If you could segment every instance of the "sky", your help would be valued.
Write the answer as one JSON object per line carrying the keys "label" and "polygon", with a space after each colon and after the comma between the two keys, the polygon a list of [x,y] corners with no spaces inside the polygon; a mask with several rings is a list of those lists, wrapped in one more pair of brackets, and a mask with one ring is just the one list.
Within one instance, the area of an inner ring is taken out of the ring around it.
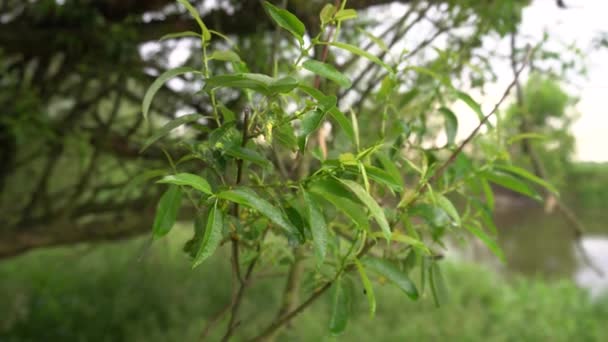
{"label": "sky", "polygon": [[[590,50],[593,40],[599,36],[600,32],[608,32],[608,1],[600,0],[565,0],[566,4],[571,7],[565,10],[557,7],[554,0],[534,0],[530,6],[524,9],[520,33],[538,39],[542,37],[543,31],[547,30],[553,40],[560,41],[565,44],[569,44],[573,42],[584,51],[588,51],[586,63],[588,70],[588,77],[573,81],[576,85],[569,90],[573,95],[578,96],[580,100],[576,106],[578,117],[572,127],[572,132],[576,138],[576,148],[574,159],[580,161],[593,161],[597,162],[608,161],[608,100],[608,47],[601,50]],[[511,71],[505,68],[498,71],[499,83],[488,86],[486,95],[478,98],[486,112],[490,110],[498,100],[512,79]],[[464,137],[474,128],[477,123],[474,119],[475,115],[471,113],[461,115],[469,110],[461,105],[458,112],[462,129],[461,133]],[[508,53],[508,45],[503,44],[504,49]]]}

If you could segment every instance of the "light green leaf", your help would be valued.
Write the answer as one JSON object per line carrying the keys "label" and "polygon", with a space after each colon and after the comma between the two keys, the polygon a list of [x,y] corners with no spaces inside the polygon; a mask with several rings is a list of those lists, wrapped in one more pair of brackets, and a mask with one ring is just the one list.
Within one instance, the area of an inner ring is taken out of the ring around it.
{"label": "light green leaf", "polygon": [[353,19],[358,17],[357,11],[353,9],[342,9],[337,12],[336,13],[334,17],[336,21],[343,21]]}
{"label": "light green leaf", "polygon": [[336,11],[335,7],[333,4],[327,3],[323,8],[320,13],[320,16],[321,24],[324,25],[330,22],[333,18],[333,16]]}
{"label": "light green leaf", "polygon": [[182,193],[180,188],[175,185],[171,185],[161,197],[157,206],[153,227],[153,232],[154,238],[160,238],[167,234],[173,226],[176,220],[181,203]]}
{"label": "light green leaf", "polygon": [[143,99],[142,104],[142,112],[145,119],[147,119],[149,109],[152,101],[157,91],[162,87],[165,82],[174,77],[182,74],[191,73],[200,73],[200,71],[191,67],[181,67],[168,70],[159,76],[150,86],[146,92]]}
{"label": "light green leaf", "polygon": [[447,213],[456,223],[459,227],[462,223],[460,216],[457,210],[449,199],[441,194],[437,193],[435,195],[435,199],[437,203],[437,205]]}
{"label": "light green leaf", "polygon": [[312,235],[313,241],[313,245],[318,266],[322,265],[326,255],[328,240],[328,232],[325,219],[319,206],[315,200],[307,191],[303,190],[302,192],[307,209],[308,220]]}
{"label": "light green leaf", "polygon": [[335,82],[342,87],[346,88],[350,88],[352,84],[349,78],[336,69],[332,65],[314,60],[310,59],[301,64],[304,68],[320,76],[331,80]]}
{"label": "light green leaf", "polygon": [[189,173],[177,173],[179,174],[165,176],[160,180],[156,183],[162,183],[173,184],[183,186],[189,186],[206,194],[212,195],[213,193],[209,184],[205,179],[197,175]]}
{"label": "light green leaf", "polygon": [[296,88],[299,84],[299,82],[294,78],[290,76],[287,76],[280,79],[273,81],[269,86],[269,91],[274,94],[275,93],[287,93]]}
{"label": "light green leaf", "polygon": [[295,15],[284,9],[279,8],[273,5],[269,2],[265,0],[264,6],[273,20],[274,20],[276,24],[290,32],[300,42],[300,46],[304,44],[303,37],[305,33],[305,26]]}
{"label": "light green leaf", "polygon": [[370,317],[373,318],[375,314],[376,310],[376,301],[374,292],[373,287],[367,275],[363,266],[359,260],[355,259],[354,261],[360,276],[365,292],[368,302],[370,313]]}
{"label": "light green leaf", "polygon": [[449,78],[443,75],[441,75],[430,69],[424,67],[416,66],[410,66],[405,69],[408,70],[412,70],[419,74],[424,74],[433,78],[437,80],[442,84],[447,87],[451,88],[452,86],[451,82]]}
{"label": "light green leaf", "polygon": [[370,194],[365,191],[365,189],[355,182],[350,180],[338,179],[341,183],[345,185],[349,190],[355,194],[362,203],[366,205],[375,219],[379,225],[386,239],[389,240],[391,239],[391,230],[383,210],[373,198]]}
{"label": "light green leaf", "polygon": [[227,74],[215,76],[207,79],[205,87],[207,89],[214,89],[218,87],[224,87],[248,89],[258,92],[265,95],[270,95],[269,87],[275,80],[271,77],[263,74],[245,73],[238,74]]}
{"label": "light green leaf", "polygon": [[350,298],[348,290],[343,283],[343,278],[339,277],[333,284],[333,291],[331,309],[331,314],[329,324],[329,329],[332,335],[339,335],[344,331],[347,325],[350,314]]}
{"label": "light green leaf", "polygon": [[482,176],[488,180],[499,185],[537,200],[542,200],[542,199],[537,192],[519,179],[507,173],[495,170],[490,171],[486,171],[482,173]]}
{"label": "light green leaf", "polygon": [[521,133],[509,138],[507,144],[510,145],[521,140],[528,139],[533,139],[544,140],[549,138],[545,135],[537,133]]}
{"label": "light green leaf", "polygon": [[371,269],[384,277],[401,289],[410,298],[414,300],[418,298],[419,294],[414,284],[405,273],[401,272],[397,266],[386,260],[371,257],[367,257],[363,260],[363,264],[369,269]]}
{"label": "light green leaf", "polygon": [[184,115],[177,118],[171,121],[166,124],[158,131],[153,135],[147,139],[144,143],[143,147],[140,149],[140,153],[146,150],[150,146],[157,141],[163,137],[174,129],[184,124],[197,121],[198,120],[206,117],[199,114],[187,114],[189,115]]}
{"label": "light green leaf", "polygon": [[207,223],[202,241],[194,259],[193,268],[199,265],[215,252],[215,251],[220,244],[222,239],[223,223],[223,216],[222,212],[218,207],[218,203],[216,199],[214,206],[209,211]]}
{"label": "light green leaf", "polygon": [[207,58],[210,60],[218,60],[232,62],[237,62],[241,61],[241,60],[238,54],[231,50],[216,50]]}
{"label": "light green leaf", "polygon": [[360,28],[357,28],[357,31],[365,35],[366,36],[385,52],[388,51],[388,48],[383,40],[364,30]]}
{"label": "light green leaf", "polygon": [[328,44],[350,52],[354,54],[365,58],[372,62],[381,66],[394,75],[394,70],[388,65],[381,60],[376,56],[357,47],[346,43],[338,42],[332,42],[323,44]]}
{"label": "light green leaf", "polygon": [[185,32],[172,33],[165,35],[159,39],[160,41],[179,38],[190,37],[201,38],[201,34],[191,31],[183,31]]}
{"label": "light green leaf", "polygon": [[202,33],[202,37],[204,42],[209,42],[211,39],[211,35],[205,24],[203,22],[197,10],[190,4],[188,0],[178,0],[178,2],[182,4],[188,11],[192,17],[196,20],[200,28]]}
{"label": "light green leaf", "polygon": [[495,168],[515,175],[537,184],[543,187],[555,195],[559,195],[559,192],[555,186],[537,176],[522,168],[516,166],[510,165],[505,165],[499,164],[494,166]]}
{"label": "light green leaf", "polygon": [[360,206],[347,197],[343,197],[330,190],[332,188],[325,188],[323,185],[315,184],[309,189],[314,195],[318,196],[317,199],[326,200],[342,212],[363,230],[367,230],[369,226],[368,219],[364,208]]}
{"label": "light green leaf", "polygon": [[479,104],[474,100],[467,94],[461,91],[456,91],[456,96],[461,100],[467,104],[477,115],[479,119],[479,120],[483,120],[485,115],[483,113]]}
{"label": "light green leaf", "polygon": [[270,203],[261,197],[251,189],[242,187],[236,189],[224,191],[217,194],[219,198],[243,205],[256,210],[276,224],[287,232],[296,236],[300,236],[300,233],[294,225],[288,220],[285,217],[281,211]]}
{"label": "light green leaf", "polygon": [[505,257],[503,252],[496,242],[486,234],[483,230],[478,227],[469,224],[465,226],[468,230],[482,241],[502,262],[505,262]]}
{"label": "light green leaf", "polygon": [[392,179],[400,189],[404,189],[405,186],[402,178],[401,173],[394,162],[386,153],[382,152],[375,155],[378,159],[382,165],[385,171],[390,175]]}
{"label": "light green leaf", "polygon": [[457,134],[458,126],[458,121],[456,115],[449,109],[445,107],[442,107],[438,109],[444,115],[446,133],[447,139],[447,144],[452,146],[455,142],[455,139]]}

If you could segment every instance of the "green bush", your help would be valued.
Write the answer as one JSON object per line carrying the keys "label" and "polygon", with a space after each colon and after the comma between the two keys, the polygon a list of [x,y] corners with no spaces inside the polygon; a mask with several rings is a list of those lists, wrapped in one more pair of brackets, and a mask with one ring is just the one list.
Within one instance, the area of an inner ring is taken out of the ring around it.
{"label": "green bush", "polygon": [[[94,247],[82,246],[39,251],[0,264],[0,341],[197,341],[206,321],[215,315],[230,299],[228,252],[223,250],[211,259],[208,267],[191,270],[182,259],[186,257],[180,249],[184,236],[179,229],[170,239],[147,248],[148,239],[139,239]],[[539,280],[505,279],[479,266],[444,262],[444,271],[449,287],[447,304],[436,309],[429,292],[418,302],[409,301],[398,289],[387,283],[377,290],[378,311],[375,319],[369,320],[363,288],[354,287],[353,316],[344,335],[338,338],[329,337],[327,326],[329,311],[329,296],[313,305],[311,310],[298,317],[290,329],[285,329],[277,341],[339,340],[416,341],[441,340],[470,341],[608,341],[605,323],[608,319],[608,301],[591,302],[586,293],[567,280],[548,284]],[[284,285],[270,274],[252,285],[243,305],[243,322],[236,336],[251,336],[262,327],[255,322],[267,322],[270,308],[279,306],[278,294]],[[419,278],[416,269],[411,278]],[[210,336],[209,341],[217,340],[218,336]]]}

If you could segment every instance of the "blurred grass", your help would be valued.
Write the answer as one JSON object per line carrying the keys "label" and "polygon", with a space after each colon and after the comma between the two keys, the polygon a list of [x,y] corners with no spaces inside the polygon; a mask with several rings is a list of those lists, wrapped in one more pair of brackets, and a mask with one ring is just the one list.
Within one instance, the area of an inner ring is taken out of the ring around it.
{"label": "blurred grass", "polygon": [[[228,254],[223,251],[194,271],[180,248],[187,234],[174,230],[170,239],[156,242],[148,251],[145,247],[149,239],[143,238],[91,247],[85,245],[37,251],[0,263],[0,341],[197,341],[207,319],[223,308],[230,298],[230,279]],[[369,319],[367,304],[361,286],[355,281],[357,297],[354,301],[354,313],[345,334],[337,338],[329,337],[327,331],[328,297],[313,305],[311,310],[297,318],[291,329],[279,336],[278,341],[402,341],[406,340],[421,341],[608,341],[608,299],[590,302],[586,293],[569,281],[546,282],[519,278],[508,280],[479,266],[445,262],[444,268],[449,290],[449,302],[437,310],[428,293],[421,301],[412,302],[390,285],[375,286],[379,309],[375,319]],[[256,282],[246,294],[239,331],[244,336],[252,336],[275,314],[283,279],[270,277]],[[219,339],[216,334],[210,341]]]}

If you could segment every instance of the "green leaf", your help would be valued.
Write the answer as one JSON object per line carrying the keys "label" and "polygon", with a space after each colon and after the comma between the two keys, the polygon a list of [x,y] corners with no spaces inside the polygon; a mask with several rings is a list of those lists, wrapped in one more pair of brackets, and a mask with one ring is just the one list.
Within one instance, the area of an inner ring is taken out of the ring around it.
{"label": "green leaf", "polygon": [[479,119],[479,120],[483,120],[485,115],[483,113],[479,104],[474,100],[467,94],[461,91],[456,91],[456,96],[461,100],[467,104],[477,115]]}
{"label": "green leaf", "polygon": [[447,300],[447,291],[444,279],[441,272],[438,262],[433,262],[430,268],[429,277],[431,290],[436,307],[441,307],[441,303],[445,303]]}
{"label": "green leaf", "polygon": [[333,16],[336,11],[335,7],[333,4],[327,3],[323,8],[320,13],[320,16],[321,24],[324,25],[330,22],[333,18]]}
{"label": "green leaf", "polygon": [[202,33],[202,37],[204,42],[209,42],[211,38],[211,35],[205,24],[203,22],[197,10],[190,4],[188,0],[178,0],[178,2],[182,4],[188,11],[192,17],[196,20],[200,28]]}
{"label": "green leaf", "polygon": [[316,184],[309,189],[311,193],[317,196],[317,199],[326,200],[347,216],[354,223],[362,229],[367,230],[369,226],[367,217],[364,209],[356,203],[346,197],[340,196],[328,189]]}
{"label": "green leaf", "polygon": [[140,149],[140,153],[146,150],[150,146],[157,141],[163,137],[174,129],[184,124],[197,121],[198,120],[206,117],[199,114],[187,114],[189,115],[184,115],[177,118],[171,121],[166,124],[158,131],[153,135],[147,139],[144,143],[143,147]]}
{"label": "green leaf", "polygon": [[503,252],[496,242],[486,234],[483,230],[477,227],[470,224],[465,226],[468,230],[482,241],[504,264],[505,261],[505,257]]}
{"label": "green leaf", "polygon": [[300,234],[296,227],[288,220],[285,217],[281,211],[275,207],[252,190],[244,187],[241,187],[236,189],[224,191],[217,194],[219,198],[243,205],[256,210],[276,224],[287,232],[296,236],[300,236]]}
{"label": "green leaf", "polygon": [[449,78],[443,75],[441,75],[430,69],[424,67],[416,66],[410,66],[405,69],[408,70],[412,70],[419,74],[423,74],[431,77],[437,80],[442,84],[447,87],[451,88],[452,86],[451,82]]}
{"label": "green leaf", "polygon": [[157,91],[162,87],[165,82],[174,77],[182,74],[191,73],[200,73],[200,71],[191,67],[181,67],[168,70],[159,76],[150,86],[146,92],[143,99],[142,104],[142,112],[145,119],[147,119],[149,109],[152,101]]}
{"label": "green leaf", "polygon": [[336,21],[343,21],[353,19],[358,17],[357,11],[353,9],[342,9],[337,12],[336,13],[334,17]]}
{"label": "green leaf", "polygon": [[365,292],[368,302],[370,313],[370,317],[373,318],[375,314],[376,310],[376,301],[374,292],[373,287],[368,277],[362,264],[358,259],[354,259],[354,261],[360,276]]}
{"label": "green leaf", "polygon": [[350,88],[352,84],[350,79],[339,71],[333,66],[329,64],[321,62],[311,59],[310,59],[301,64],[304,68],[320,76],[331,80],[335,82],[342,87],[346,88]]}
{"label": "green leaf", "polygon": [[418,298],[419,294],[414,284],[405,273],[401,272],[397,266],[386,260],[371,257],[367,257],[363,260],[363,264],[384,277],[394,284],[409,296],[408,297],[414,300]]}
{"label": "green leaf", "polygon": [[308,220],[312,235],[314,249],[318,267],[321,263],[322,265],[326,255],[328,240],[328,232],[324,216],[316,201],[307,191],[303,190],[304,201],[307,208]]}
{"label": "green leaf", "polygon": [[265,167],[269,166],[270,162],[263,156],[257,152],[253,150],[243,147],[236,145],[226,145],[223,149],[227,155],[235,158],[252,162],[260,166]]}
{"label": "green leaf", "polygon": [[223,120],[224,123],[233,122],[237,121],[236,120],[236,114],[231,110],[224,105],[223,104],[219,104],[218,107],[220,110],[222,114]]}
{"label": "green leaf", "polygon": [[290,76],[287,76],[280,79],[273,81],[269,86],[269,90],[272,94],[279,93],[287,93],[291,91],[296,88],[299,84],[299,82],[294,78]]}
{"label": "green leaf", "polygon": [[545,140],[549,138],[545,135],[537,133],[521,133],[509,138],[507,144],[510,145],[518,141],[526,139],[532,139]]}
{"label": "green leaf", "polygon": [[445,107],[442,107],[438,109],[444,115],[446,133],[447,139],[447,144],[452,146],[455,142],[455,139],[457,134],[458,126],[458,121],[456,115],[449,109]]}
{"label": "green leaf", "polygon": [[438,193],[434,195],[438,206],[442,209],[455,221],[459,227],[462,223],[460,216],[457,210],[449,199],[441,194]]}
{"label": "green leaf", "polygon": [[354,135],[354,131],[353,127],[351,123],[343,113],[337,108],[333,108],[333,109],[329,111],[330,116],[335,120],[342,129],[347,136],[354,143],[355,140]]}
{"label": "green leaf", "polygon": [[388,48],[383,40],[364,30],[360,28],[357,28],[357,31],[365,35],[379,47],[380,47],[382,51],[387,52],[388,50]]}
{"label": "green leaf", "polygon": [[205,179],[197,175],[189,173],[177,173],[179,174],[165,176],[160,180],[156,183],[162,183],[173,184],[183,186],[189,186],[193,188],[209,195],[212,195],[213,193],[209,184]]}
{"label": "green leaf", "polygon": [[306,113],[301,117],[301,131],[298,137],[298,144],[300,151],[304,151],[306,147],[307,142],[309,135],[317,129],[320,125],[324,117],[324,111],[318,110],[313,110]]}
{"label": "green leaf", "polygon": [[393,77],[389,73],[382,81],[381,86],[377,94],[377,98],[379,101],[383,101],[387,100],[393,91],[397,84],[396,83]]}
{"label": "green leaf", "polygon": [[273,131],[277,140],[284,146],[290,150],[294,150],[297,146],[297,140],[292,126],[290,122],[287,122],[277,126]]}
{"label": "green leaf", "polygon": [[329,329],[332,335],[339,335],[344,331],[347,325],[350,313],[350,298],[348,290],[344,286],[342,277],[339,277],[333,284],[333,291],[331,309],[331,314],[329,324]]}
{"label": "green leaf", "polygon": [[495,168],[515,175],[537,184],[543,187],[555,195],[559,195],[559,192],[555,186],[537,176],[522,168],[511,165],[507,165],[499,164],[494,166]]}
{"label": "green leaf", "polygon": [[182,32],[174,33],[167,34],[160,38],[159,40],[161,41],[171,39],[181,38],[188,37],[195,37],[200,39],[201,38],[201,34],[191,31],[186,31]]}
{"label": "green leaf", "polygon": [[375,219],[379,225],[386,239],[389,240],[391,239],[391,230],[383,210],[373,198],[370,194],[365,191],[365,189],[355,182],[350,180],[338,179],[341,183],[345,185],[351,192],[355,194],[362,203],[366,205]]}
{"label": "green leaf", "polygon": [[306,29],[304,25],[295,15],[284,9],[279,8],[273,5],[269,2],[265,0],[264,6],[273,20],[274,20],[277,25],[285,29],[291,33],[299,41],[301,46],[304,43],[303,38]]}
{"label": "green leaf", "polygon": [[157,206],[153,227],[153,234],[155,238],[160,238],[167,234],[173,226],[176,220],[181,203],[182,193],[180,188],[175,185],[171,185],[161,197]]}
{"label": "green leaf", "polygon": [[241,60],[238,54],[233,51],[229,50],[216,50],[207,58],[210,60],[218,60],[232,62],[237,62],[241,61]]}
{"label": "green leaf", "polygon": [[271,77],[263,74],[245,73],[241,73],[237,74],[228,74],[215,76],[207,79],[205,87],[207,89],[214,89],[218,87],[225,87],[246,89],[250,89],[265,95],[270,95],[269,87],[275,80]]}
{"label": "green leaf", "polygon": [[390,175],[392,180],[396,183],[397,187],[403,190],[405,186],[400,172],[393,160],[391,160],[387,153],[381,152],[383,153],[377,153],[376,156],[382,165],[385,171]]}
{"label": "green leaf", "polygon": [[519,179],[507,173],[495,170],[490,171],[486,171],[482,173],[482,176],[488,180],[494,183],[502,186],[513,191],[520,193],[534,199],[538,200],[542,200],[542,199],[537,192]]}
{"label": "green leaf", "polygon": [[214,205],[209,212],[207,223],[202,241],[194,259],[193,268],[199,265],[210,256],[212,255],[220,244],[222,239],[223,225],[223,216],[221,211],[218,207],[217,199]]}
{"label": "green leaf", "polygon": [[329,43],[322,43],[324,44],[328,44],[350,52],[354,54],[365,58],[372,62],[381,66],[394,75],[394,70],[388,65],[381,60],[376,56],[357,47],[356,46],[340,42],[331,42]]}

